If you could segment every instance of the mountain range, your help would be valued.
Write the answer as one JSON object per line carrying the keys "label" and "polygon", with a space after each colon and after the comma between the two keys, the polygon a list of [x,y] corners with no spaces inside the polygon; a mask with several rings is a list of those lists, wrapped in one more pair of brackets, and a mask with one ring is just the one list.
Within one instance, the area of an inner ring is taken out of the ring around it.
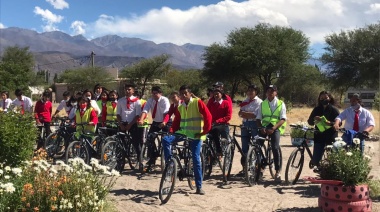
{"label": "mountain range", "polygon": [[175,68],[180,69],[190,69],[192,68],[199,69],[203,67],[202,55],[204,51],[205,46],[197,45],[188,43],[180,46],[172,43],[163,43],[157,44],[151,41],[135,38],[122,37],[115,35],[108,35],[90,40],[81,35],[72,36],[60,31],[56,31],[40,33],[32,30],[12,27],[0,29],[0,54],[8,47],[16,45],[20,47],[29,47],[29,50],[35,55],[36,70],[48,70],[52,74],[59,73],[67,69],[73,69],[80,67],[91,65],[90,56],[91,52],[95,53],[94,61],[96,66],[109,67],[116,67],[121,69],[145,58],[149,58],[158,55],[165,54],[170,55],[170,61]]}

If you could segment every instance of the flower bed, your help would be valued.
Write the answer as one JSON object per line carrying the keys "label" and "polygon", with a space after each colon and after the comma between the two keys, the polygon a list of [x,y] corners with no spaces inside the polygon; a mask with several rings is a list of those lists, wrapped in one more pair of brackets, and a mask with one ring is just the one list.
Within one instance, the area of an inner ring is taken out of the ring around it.
{"label": "flower bed", "polygon": [[71,159],[67,165],[61,161],[57,161],[57,165],[52,165],[44,160],[35,160],[31,162],[25,162],[23,166],[19,168],[13,168],[6,166],[0,168],[0,211],[90,211],[104,211],[104,205],[106,196],[120,174],[116,171],[108,171],[106,166],[99,165],[98,161],[94,159],[91,160],[91,166],[85,164],[81,158]]}

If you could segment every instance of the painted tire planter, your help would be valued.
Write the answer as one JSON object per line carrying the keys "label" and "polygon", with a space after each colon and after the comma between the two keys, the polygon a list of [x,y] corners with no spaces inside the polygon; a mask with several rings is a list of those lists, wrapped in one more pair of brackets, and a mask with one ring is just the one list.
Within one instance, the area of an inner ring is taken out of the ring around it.
{"label": "painted tire planter", "polygon": [[339,201],[328,199],[323,197],[319,197],[318,202],[318,206],[323,210],[321,211],[330,212],[340,212],[338,211],[347,212],[368,212],[372,211],[372,203],[371,199],[364,200],[362,201],[351,202]]}
{"label": "painted tire planter", "polygon": [[321,184],[321,197],[322,197],[333,200],[340,201],[354,202],[359,201],[368,200],[369,198],[369,189],[368,185],[348,186],[335,185],[325,184]]}

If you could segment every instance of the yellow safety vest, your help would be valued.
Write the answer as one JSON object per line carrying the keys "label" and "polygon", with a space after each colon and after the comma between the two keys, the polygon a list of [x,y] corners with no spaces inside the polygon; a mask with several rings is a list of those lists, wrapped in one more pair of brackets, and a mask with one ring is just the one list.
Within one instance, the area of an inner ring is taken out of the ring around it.
{"label": "yellow safety vest", "polygon": [[[147,128],[149,126],[148,123],[148,119],[147,116],[144,120],[144,121],[143,125],[140,126],[139,124],[138,127],[143,127]],[[141,111],[142,111],[147,101],[144,99],[140,99],[141,107]]]}
{"label": "yellow safety vest", "polygon": [[[273,125],[277,124],[280,120],[280,113],[282,109],[283,101],[279,100],[278,100],[277,104],[277,108],[272,113],[269,103],[269,102],[267,99],[263,101],[261,105],[262,117],[262,125],[265,127],[271,123]],[[281,135],[285,132],[286,122],[286,121],[277,129],[279,130]]]}
{"label": "yellow safety vest", "polygon": [[107,111],[107,115],[106,120],[109,121],[116,121],[117,119],[116,112],[117,114],[117,104],[115,108],[113,108],[112,103],[113,102],[108,101],[106,104]]}
{"label": "yellow safety vest", "polygon": [[[91,113],[93,110],[93,108],[91,107],[85,111],[82,117],[80,116],[80,112],[78,109],[76,112],[76,123],[78,124],[87,123],[91,121],[90,118]],[[88,132],[95,133],[95,126],[91,125],[88,125],[84,127],[84,132]],[[81,134],[82,132],[82,126],[77,126],[76,128],[77,134]]]}
{"label": "yellow safety vest", "polygon": [[[199,111],[198,104],[199,98],[192,98],[189,102],[186,109],[186,106],[182,105],[182,104],[178,106],[178,110],[180,114],[181,119],[180,122],[180,129],[176,132],[182,134],[183,134],[190,138],[195,138],[195,134],[197,133],[201,133],[203,130],[204,122],[202,114]],[[204,140],[206,139],[206,135],[204,135],[199,139]]]}

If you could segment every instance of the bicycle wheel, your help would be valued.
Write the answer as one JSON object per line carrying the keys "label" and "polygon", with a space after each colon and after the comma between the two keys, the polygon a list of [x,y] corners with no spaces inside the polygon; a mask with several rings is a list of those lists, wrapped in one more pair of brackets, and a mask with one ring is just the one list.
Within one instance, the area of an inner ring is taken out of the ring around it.
{"label": "bicycle wheel", "polygon": [[260,177],[261,165],[261,159],[258,153],[255,148],[257,147],[250,146],[248,150],[244,169],[246,180],[249,186],[252,186],[257,183]]}
{"label": "bicycle wheel", "polygon": [[61,150],[58,148],[63,138],[57,134],[59,133],[57,132],[53,132],[55,133],[52,133],[45,139],[44,144],[44,148],[46,152],[48,157],[51,158],[57,154],[57,151]]}
{"label": "bicycle wheel", "polygon": [[68,160],[74,158],[82,158],[86,164],[88,164],[90,159],[90,157],[88,149],[85,143],[83,145],[81,141],[73,141],[68,145],[67,150],[65,154],[66,163],[68,163]]}
{"label": "bicycle wheel", "polygon": [[111,170],[114,169],[115,169],[117,163],[116,160],[116,146],[117,144],[115,140],[111,140],[107,142],[104,145],[102,149],[101,156],[101,164],[106,166],[110,168]]}
{"label": "bicycle wheel", "polygon": [[138,168],[141,168],[141,170],[138,170],[142,172],[143,170],[144,164],[147,164],[150,159],[148,152],[148,147],[146,142],[142,145],[141,152],[139,158],[139,159],[141,166]]}
{"label": "bicycle wheel", "polygon": [[226,182],[227,182],[229,178],[232,165],[232,151],[231,144],[228,144],[225,148],[224,154],[223,169],[223,181]]}
{"label": "bicycle wheel", "polygon": [[123,148],[124,148],[118,141],[116,144],[115,154],[116,158],[116,165],[115,170],[119,171],[121,174],[124,169],[126,161],[126,154]]}
{"label": "bicycle wheel", "polygon": [[[273,155],[272,148],[270,145],[265,152],[266,156],[266,160],[267,159],[266,163],[269,167],[270,174],[273,179],[275,178],[275,174],[276,172],[274,168],[274,159]],[[280,165],[279,170],[281,173],[282,167],[282,152],[280,147],[279,149],[279,159]]]}
{"label": "bicycle wheel", "polygon": [[203,170],[202,168],[203,174],[203,179],[208,178],[210,177],[212,170],[213,165],[212,162],[212,157],[209,149],[207,144],[203,144],[202,147],[202,151],[203,163],[202,161]]}
{"label": "bicycle wheel", "polygon": [[177,176],[177,162],[175,158],[171,158],[167,163],[164,170],[162,174],[162,177],[160,182],[159,193],[159,200],[160,198],[162,204],[164,204],[168,202],[173,192]]}
{"label": "bicycle wheel", "polygon": [[285,172],[285,181],[294,185],[298,180],[301,174],[303,168],[304,160],[304,154],[303,154],[301,149],[297,148],[298,149],[293,150],[288,160]]}
{"label": "bicycle wheel", "polygon": [[128,161],[129,165],[132,170],[137,169],[138,169],[138,159],[139,155],[138,157],[136,150],[132,144],[130,142],[127,146],[127,152],[126,157]]}
{"label": "bicycle wheel", "polygon": [[189,188],[192,190],[194,190],[196,187],[194,176],[194,165],[191,151],[189,150],[186,150],[189,152],[186,155],[187,158],[183,159],[186,161],[185,168],[185,174],[187,178]]}

